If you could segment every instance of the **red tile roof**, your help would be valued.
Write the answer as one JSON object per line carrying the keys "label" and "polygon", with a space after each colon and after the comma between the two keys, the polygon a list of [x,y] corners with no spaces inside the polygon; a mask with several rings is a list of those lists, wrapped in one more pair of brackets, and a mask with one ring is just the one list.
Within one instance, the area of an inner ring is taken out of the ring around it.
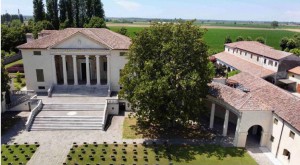
{"label": "red tile roof", "polygon": [[214,56],[219,60],[239,70],[243,72],[247,72],[252,74],[256,76],[263,77],[276,73],[274,71],[267,69],[263,67],[250,62],[236,56],[229,53],[223,52],[222,52],[215,55]]}
{"label": "red tile roof", "polygon": [[103,44],[112,49],[116,49],[123,50],[129,49],[129,47],[131,44],[131,39],[126,36],[124,36],[104,28],[68,28],[66,29],[57,31],[50,34],[46,36],[28,43],[23,44],[17,47],[17,48],[22,49],[45,49],[55,45],[61,42],[75,34],[80,33],[102,44]]}
{"label": "red tile roof", "polygon": [[232,48],[236,48],[251,52],[256,54],[264,56],[277,60],[279,60],[292,54],[292,53],[276,50],[273,48],[255,41],[239,41],[241,42],[237,42],[225,44],[225,45],[230,47]]}
{"label": "red tile roof", "polygon": [[300,66],[297,66],[297,67],[290,69],[289,72],[300,75]]}
{"label": "red tile roof", "polygon": [[212,91],[216,90],[212,95],[219,99],[224,101],[234,107],[240,111],[263,110],[272,111],[282,118],[294,127],[300,132],[300,98],[295,96],[272,84],[260,78],[247,73],[241,73],[233,76],[229,79],[236,81],[244,87],[250,90],[250,92],[246,93],[240,90],[241,89],[232,88],[223,84],[214,82],[210,84]]}

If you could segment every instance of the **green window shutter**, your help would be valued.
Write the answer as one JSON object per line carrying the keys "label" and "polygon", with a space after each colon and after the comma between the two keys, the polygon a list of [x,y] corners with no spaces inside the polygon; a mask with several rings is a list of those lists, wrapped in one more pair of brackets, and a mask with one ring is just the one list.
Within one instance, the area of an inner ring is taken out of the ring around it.
{"label": "green window shutter", "polygon": [[33,51],[33,55],[41,55],[41,51]]}
{"label": "green window shutter", "polygon": [[38,82],[44,82],[44,78],[43,69],[36,69],[37,81]]}

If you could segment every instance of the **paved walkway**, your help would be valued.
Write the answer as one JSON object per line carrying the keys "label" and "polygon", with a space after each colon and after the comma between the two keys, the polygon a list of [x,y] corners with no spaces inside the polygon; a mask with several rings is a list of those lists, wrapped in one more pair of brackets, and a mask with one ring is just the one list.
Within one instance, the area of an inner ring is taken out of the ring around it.
{"label": "paved walkway", "polygon": [[250,147],[246,147],[247,150],[250,156],[260,165],[281,165],[281,164],[274,156],[266,147],[253,147],[255,148]]}

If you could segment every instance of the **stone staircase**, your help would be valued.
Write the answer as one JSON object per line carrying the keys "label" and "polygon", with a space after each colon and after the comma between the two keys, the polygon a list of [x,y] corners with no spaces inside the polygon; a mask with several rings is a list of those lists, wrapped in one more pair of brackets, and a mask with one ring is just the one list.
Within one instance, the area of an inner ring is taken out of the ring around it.
{"label": "stone staircase", "polygon": [[104,110],[106,104],[44,104],[40,113],[35,117],[30,129],[32,131],[41,131],[62,130],[103,130]]}

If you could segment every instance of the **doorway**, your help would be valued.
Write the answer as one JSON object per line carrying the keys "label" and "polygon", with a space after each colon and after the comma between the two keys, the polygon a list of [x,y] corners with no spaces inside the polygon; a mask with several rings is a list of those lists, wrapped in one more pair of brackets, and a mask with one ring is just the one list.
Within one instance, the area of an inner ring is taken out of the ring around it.
{"label": "doorway", "polygon": [[81,63],[81,75],[82,81],[86,81],[86,63]]}
{"label": "doorway", "polygon": [[260,125],[255,125],[249,128],[246,142],[246,146],[251,147],[259,147],[260,145],[261,138],[263,129]]}

